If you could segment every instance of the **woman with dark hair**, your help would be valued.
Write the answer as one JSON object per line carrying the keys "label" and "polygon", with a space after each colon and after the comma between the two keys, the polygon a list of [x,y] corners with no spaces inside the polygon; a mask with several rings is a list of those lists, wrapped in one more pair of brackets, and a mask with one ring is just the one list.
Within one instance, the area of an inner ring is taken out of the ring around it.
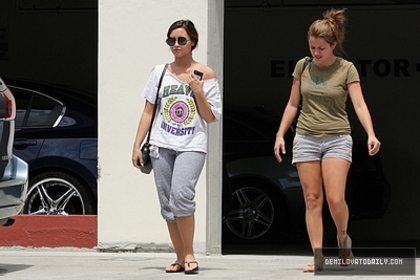
{"label": "woman with dark hair", "polygon": [[296,133],[293,144],[293,158],[292,163],[296,165],[303,191],[306,208],[306,221],[307,229],[314,256],[314,262],[304,267],[304,272],[311,272],[323,269],[323,257],[322,250],[323,232],[322,209],[324,193],[337,230],[337,237],[339,252],[339,257],[342,265],[348,265],[353,255],[351,248],[352,242],[347,232],[349,212],[345,199],[345,190],[347,175],[352,159],[352,147],[353,143],[350,125],[346,111],[346,99],[350,97],[356,113],[367,134],[367,142],[368,152],[371,157],[378,152],[381,144],[376,137],[370,113],[363,97],[358,72],[352,63],[338,56],[342,49],[342,44],[344,40],[346,18],[344,14],[345,9],[332,9],[325,12],[322,19],[314,21],[309,28],[308,35],[309,48],[313,59],[305,68],[305,59],[301,59],[296,65],[293,75],[293,82],[289,100],[284,112],[276,137],[274,152],[278,162],[282,161],[281,155],[286,152],[284,137],[285,133],[292,123],[298,111],[301,98],[302,103],[296,129]]}
{"label": "woman with dark hair", "polygon": [[[174,61],[168,64],[166,72],[165,65],[156,65],[151,73],[142,95],[146,100],[145,108],[141,117],[134,143],[132,155],[132,162],[134,167],[139,168],[143,165],[142,153],[140,148],[147,134],[151,122],[154,106],[158,106],[152,126],[150,137],[150,153],[162,216],[166,220],[169,233],[176,255],[176,260],[165,269],[167,273],[183,272],[187,274],[198,273],[199,267],[195,259],[193,249],[195,201],[195,187],[205,162],[207,150],[207,124],[211,123],[220,119],[221,111],[221,102],[218,82],[214,71],[209,67],[194,60],[192,54],[198,43],[198,33],[193,23],[189,20],[180,20],[173,23],[168,29],[166,42],[174,56]],[[158,104],[154,104],[159,81],[163,72],[163,78],[159,94]]]}

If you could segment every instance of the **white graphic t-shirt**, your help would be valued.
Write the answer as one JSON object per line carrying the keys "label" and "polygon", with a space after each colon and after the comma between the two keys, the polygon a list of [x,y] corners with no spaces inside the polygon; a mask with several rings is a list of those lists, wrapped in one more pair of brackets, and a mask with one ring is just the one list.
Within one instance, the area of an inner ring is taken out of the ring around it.
{"label": "white graphic t-shirt", "polygon": [[[152,128],[150,139],[150,144],[159,147],[171,149],[177,151],[195,151],[206,152],[207,148],[207,126],[205,122],[198,113],[198,109],[195,101],[194,94],[187,83],[180,80],[168,70],[166,70],[159,93],[159,98],[157,111]],[[219,120],[221,113],[221,104],[219,87],[217,79],[208,79],[204,81],[203,89],[205,96],[209,103],[216,120]],[[142,95],[147,100],[153,104],[155,103],[156,93],[160,77],[165,65],[157,65],[151,73]]]}

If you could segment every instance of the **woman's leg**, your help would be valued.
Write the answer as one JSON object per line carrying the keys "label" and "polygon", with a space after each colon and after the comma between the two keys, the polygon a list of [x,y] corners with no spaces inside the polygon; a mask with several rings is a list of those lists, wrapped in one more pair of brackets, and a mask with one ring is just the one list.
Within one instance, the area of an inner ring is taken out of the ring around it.
{"label": "woman's leg", "polygon": [[194,200],[195,196],[195,188],[205,162],[206,154],[199,152],[181,152],[177,154],[174,166],[173,173],[170,205],[172,213],[176,216],[176,222],[179,234],[183,244],[183,249],[186,274],[187,272],[197,269],[198,265],[195,261],[193,246],[193,242],[195,226],[195,204]]}
{"label": "woman's leg", "polygon": [[302,186],[306,209],[306,221],[307,229],[315,259],[314,262],[318,267],[312,265],[312,269],[309,267],[305,268],[304,271],[312,271],[315,269],[322,269],[322,254],[320,255],[323,243],[323,232],[322,209],[323,201],[322,178],[321,165],[320,161],[313,161],[311,162],[297,163],[296,165],[298,170],[299,178]]}
{"label": "woman's leg", "polygon": [[170,238],[176,254],[176,259],[174,263],[166,267],[166,271],[169,272],[182,271],[184,267],[184,246],[181,239],[175,217],[170,208],[170,200],[173,169],[176,153],[170,150],[162,148],[154,148],[154,152],[155,152],[151,158],[152,159],[153,169],[158,196],[161,208],[161,215],[166,220]]}
{"label": "woman's leg", "polygon": [[341,265],[346,266],[350,264],[350,260],[354,257],[351,249],[352,245],[351,239],[348,235],[347,230],[348,226],[349,212],[347,204],[345,200],[345,190],[348,171],[350,166],[350,162],[344,159],[336,158],[328,158],[323,160],[322,167],[326,196],[331,215],[335,223],[337,230],[337,239],[339,250],[339,257],[341,260]]}
{"label": "woman's leg", "polygon": [[347,235],[347,231],[349,212],[345,199],[345,190],[348,171],[350,166],[350,162],[344,159],[336,158],[327,158],[322,161],[322,171],[327,202],[328,202],[330,212],[337,229],[337,239],[342,242]]}
{"label": "woman's leg", "polygon": [[177,222],[167,222],[167,225],[170,237],[174,250],[176,254],[176,260],[174,263],[179,265],[179,267],[176,265],[171,265],[167,267],[166,266],[166,271],[176,271],[180,270],[180,268],[184,269],[184,259],[185,253],[184,248],[184,244],[179,231],[178,224]]}
{"label": "woman's leg", "polygon": [[192,270],[197,267],[198,267],[198,263],[191,263],[195,261],[193,246],[193,242],[195,226],[195,218],[194,214],[189,216],[185,216],[177,218],[178,229],[183,242],[184,262],[189,264],[184,266],[187,272]]}
{"label": "woman's leg", "polygon": [[[194,215],[189,215],[191,216],[178,217],[176,223],[170,222],[167,223],[170,236],[177,258],[178,259],[174,262],[181,265],[180,266],[184,267],[184,262],[190,262],[195,261],[193,247],[193,239],[194,235],[195,223]],[[192,263],[186,269],[187,271],[193,269],[198,266],[196,263]],[[174,271],[180,269],[177,267],[169,266],[165,269],[168,271]]]}

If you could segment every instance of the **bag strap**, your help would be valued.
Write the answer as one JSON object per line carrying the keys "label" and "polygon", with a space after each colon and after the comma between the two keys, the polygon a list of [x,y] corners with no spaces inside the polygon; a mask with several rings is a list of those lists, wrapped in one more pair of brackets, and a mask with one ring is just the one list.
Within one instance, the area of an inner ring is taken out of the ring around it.
{"label": "bag strap", "polygon": [[311,61],[312,63],[313,58],[308,56],[306,56],[305,59],[302,70],[300,78],[302,76],[303,72],[307,66],[308,66]]}
{"label": "bag strap", "polygon": [[[305,69],[313,59],[312,57],[306,56],[305,59],[302,70],[300,77],[300,95],[301,93],[301,83],[302,75]],[[302,97],[301,95],[300,106],[302,105]]]}
{"label": "bag strap", "polygon": [[310,62],[312,62],[313,58],[308,56],[305,57],[304,65],[302,71],[303,73],[303,71]]}
{"label": "bag strap", "polygon": [[163,78],[168,66],[168,64],[165,64],[164,68],[160,77],[160,78],[157,89],[156,95],[153,112],[152,116],[148,133],[146,142],[149,142],[150,138],[150,136],[154,119],[154,117],[155,117],[158,105],[159,95],[160,88],[163,80]]}
{"label": "bag strap", "polygon": [[302,109],[303,98],[301,92],[301,78],[303,73],[305,69],[313,59],[312,57],[306,56],[305,59],[302,70],[300,77],[300,96],[301,94],[300,102],[298,107],[298,111],[294,121],[292,125],[293,129],[296,130],[297,120],[300,114],[300,110]]}

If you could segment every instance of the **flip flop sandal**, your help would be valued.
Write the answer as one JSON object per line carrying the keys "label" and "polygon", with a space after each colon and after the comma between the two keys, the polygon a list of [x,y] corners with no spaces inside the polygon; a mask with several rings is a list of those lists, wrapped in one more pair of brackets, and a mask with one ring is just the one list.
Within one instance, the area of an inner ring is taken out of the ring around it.
{"label": "flip flop sandal", "polygon": [[351,238],[347,235],[346,235],[341,243],[339,241],[338,249],[339,247],[339,259],[341,260],[340,265],[341,266],[346,266],[350,265],[350,260],[354,258],[354,256],[351,248],[352,246],[352,242]]}
{"label": "flip flop sandal", "polygon": [[316,271],[321,271],[324,269],[321,266],[314,263],[309,263],[311,264],[307,264],[303,269],[303,272],[306,273],[312,273]]}
{"label": "flip flop sandal", "polygon": [[166,270],[166,273],[175,273],[184,272],[185,268],[183,267],[178,263],[174,263],[169,266],[172,268],[176,267],[179,269],[173,270]]}
{"label": "flip flop sandal", "polygon": [[194,263],[198,265],[197,266],[191,270],[184,270],[184,273],[187,274],[198,274],[199,268],[198,262],[196,261],[188,261],[190,262],[185,262],[185,268],[190,268],[190,264]]}

